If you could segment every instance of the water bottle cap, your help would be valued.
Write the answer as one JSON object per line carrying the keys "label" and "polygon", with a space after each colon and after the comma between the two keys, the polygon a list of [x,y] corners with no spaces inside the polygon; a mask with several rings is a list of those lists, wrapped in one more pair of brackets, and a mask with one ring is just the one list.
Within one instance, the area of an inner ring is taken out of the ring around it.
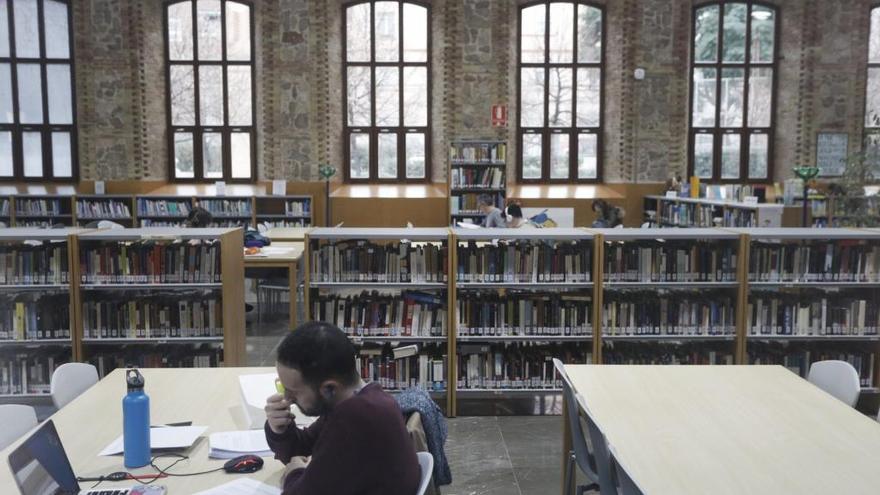
{"label": "water bottle cap", "polygon": [[144,378],[141,374],[137,369],[129,369],[126,371],[127,387],[129,392],[137,390],[143,390],[144,386]]}

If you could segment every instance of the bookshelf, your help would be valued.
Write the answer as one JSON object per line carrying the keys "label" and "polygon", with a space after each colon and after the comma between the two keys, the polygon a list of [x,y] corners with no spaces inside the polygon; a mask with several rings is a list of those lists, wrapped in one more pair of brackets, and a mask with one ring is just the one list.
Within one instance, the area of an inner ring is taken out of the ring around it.
{"label": "bookshelf", "polygon": [[507,195],[506,172],[506,142],[497,140],[454,140],[450,142],[448,186],[450,224],[454,225],[460,221],[479,224],[485,215],[478,211],[477,201],[480,194],[489,194],[494,198],[496,207],[504,208]]}
{"label": "bookshelf", "polygon": [[[880,196],[843,197],[839,196],[812,195],[808,197],[810,215],[812,219],[811,223],[813,227],[853,227],[870,228],[880,226]],[[864,215],[855,215],[858,210],[862,211]]]}
{"label": "bookshelf", "polygon": [[308,227],[312,226],[313,204],[311,196],[303,195],[288,195],[284,196],[255,196],[255,220],[257,225],[261,224],[269,228]]}
{"label": "bookshelf", "polygon": [[679,227],[700,228],[723,227],[781,227],[784,206],[770,203],[750,203],[737,201],[699,198],[671,197],[656,195],[647,195],[645,199],[645,211],[656,211],[655,223],[661,227]]}
{"label": "bookshelf", "polygon": [[129,195],[77,195],[75,199],[76,223],[81,227],[91,222],[107,220],[129,227],[135,227],[135,210],[134,197]]}
{"label": "bookshelf", "polygon": [[13,217],[12,196],[0,196],[0,226],[5,227],[9,227],[13,226]]}
{"label": "bookshelf", "polygon": [[17,228],[0,229],[0,401],[15,401],[48,396],[50,378],[55,368],[78,357],[74,344],[75,326],[74,293],[71,289],[71,281],[76,271],[74,260],[76,247],[75,235],[82,230],[73,228],[59,229]]}
{"label": "bookshelf", "polygon": [[182,226],[193,206],[193,199],[189,197],[175,196],[170,196],[141,195],[136,196],[137,218],[140,227],[178,227]]}
{"label": "bookshelf", "polygon": [[213,218],[212,227],[228,228],[229,227],[247,227],[253,225],[254,205],[254,200],[252,196],[198,196],[193,199],[193,205],[202,207],[211,213]]}
{"label": "bookshelf", "polygon": [[[333,323],[347,333],[358,350],[358,364],[362,377],[367,381],[378,381],[387,389],[393,391],[416,385],[427,389],[436,401],[451,411],[449,388],[448,294],[452,278],[448,276],[450,235],[448,229],[428,228],[395,229],[315,228],[305,234],[305,304],[306,318]],[[395,360],[391,348],[412,344],[418,345],[417,353]]]}
{"label": "bookshelf", "polygon": [[14,214],[13,222],[16,227],[51,227],[55,225],[74,226],[74,213],[73,196],[65,195],[28,195],[13,197],[12,202]]}
{"label": "bookshelf", "polygon": [[245,361],[243,266],[243,230],[222,228],[188,229],[164,227],[143,228],[90,231],[77,236],[78,252],[76,263],[79,275],[72,280],[75,295],[76,329],[75,350],[82,360],[96,364],[101,376],[120,366],[133,365],[144,367],[198,367],[243,365]]}

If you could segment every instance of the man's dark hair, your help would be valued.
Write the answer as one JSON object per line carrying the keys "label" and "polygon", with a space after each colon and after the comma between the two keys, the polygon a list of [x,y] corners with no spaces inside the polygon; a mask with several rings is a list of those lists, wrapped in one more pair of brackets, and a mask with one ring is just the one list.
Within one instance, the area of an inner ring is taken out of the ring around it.
{"label": "man's dark hair", "polygon": [[478,198],[478,202],[480,205],[491,206],[495,206],[495,202],[493,197],[486,193],[482,193]]}
{"label": "man's dark hair", "polygon": [[298,370],[302,375],[305,382],[314,387],[318,387],[326,379],[335,379],[346,385],[351,385],[359,378],[355,366],[355,348],[343,331],[329,323],[313,321],[301,324],[281,341],[277,351],[277,361],[286,367]]}
{"label": "man's dark hair", "polygon": [[208,210],[202,207],[195,206],[190,212],[186,220],[189,227],[202,228],[210,226],[213,221],[213,216]]}
{"label": "man's dark hair", "polygon": [[523,218],[523,214],[522,210],[520,206],[516,204],[512,204],[507,207],[506,211],[507,215],[509,215],[514,218]]}

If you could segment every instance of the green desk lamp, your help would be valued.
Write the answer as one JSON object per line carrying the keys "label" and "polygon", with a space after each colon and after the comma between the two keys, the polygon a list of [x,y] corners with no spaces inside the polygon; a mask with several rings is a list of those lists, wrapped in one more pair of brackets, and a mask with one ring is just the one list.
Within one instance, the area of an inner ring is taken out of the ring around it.
{"label": "green desk lamp", "polygon": [[803,181],[803,200],[802,223],[803,228],[807,226],[808,210],[808,196],[809,181],[814,178],[820,173],[818,167],[801,166],[793,168],[795,175]]}

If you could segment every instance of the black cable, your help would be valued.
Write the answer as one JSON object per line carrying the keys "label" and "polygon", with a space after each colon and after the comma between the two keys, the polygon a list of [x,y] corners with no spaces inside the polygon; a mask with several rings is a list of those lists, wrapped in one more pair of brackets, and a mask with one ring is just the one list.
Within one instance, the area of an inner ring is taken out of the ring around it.
{"label": "black cable", "polygon": [[[202,475],[211,473],[223,470],[223,467],[202,472],[192,473],[169,473],[168,471],[180,462],[190,458],[184,455],[171,453],[167,453],[154,456],[150,462],[150,466],[158,472],[152,479],[144,480],[137,478],[133,478],[131,474],[126,472],[117,472],[104,476],[99,477],[97,481],[89,490],[96,488],[105,481],[135,481],[143,485],[148,485],[153,483],[164,476],[167,477],[182,477]],[[156,465],[156,460],[165,457],[176,457],[177,459],[167,467],[161,468]],[[84,481],[82,478],[77,480]]]}
{"label": "black cable", "polygon": [[[222,467],[206,471],[193,473],[172,473],[166,472],[179,462],[186,459],[189,459],[188,456],[184,456],[179,454],[167,453],[169,454],[160,454],[152,458],[150,465],[161,475],[163,475],[170,477],[182,477],[202,475],[224,470],[224,467]],[[162,457],[180,457],[178,459],[165,469],[160,468],[155,464],[155,460]]]}

